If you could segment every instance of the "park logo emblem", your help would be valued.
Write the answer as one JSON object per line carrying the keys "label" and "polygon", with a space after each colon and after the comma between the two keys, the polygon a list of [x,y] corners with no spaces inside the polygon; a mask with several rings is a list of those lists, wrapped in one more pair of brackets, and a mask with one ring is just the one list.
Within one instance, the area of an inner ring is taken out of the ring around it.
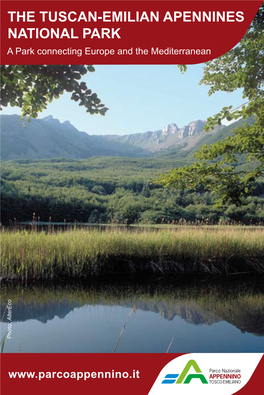
{"label": "park logo emblem", "polygon": [[[188,384],[190,383],[192,379],[200,379],[200,381],[204,384],[208,384],[208,383],[201,370],[195,360],[190,360],[186,365],[181,374],[167,374],[161,384]],[[196,373],[194,374],[188,374],[189,371],[191,367],[193,367]]]}

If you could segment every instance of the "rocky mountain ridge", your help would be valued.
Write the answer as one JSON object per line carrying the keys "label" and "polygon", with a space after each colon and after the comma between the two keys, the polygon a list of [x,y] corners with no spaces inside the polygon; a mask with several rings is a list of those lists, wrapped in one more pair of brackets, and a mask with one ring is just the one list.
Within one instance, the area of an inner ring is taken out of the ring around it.
{"label": "rocky mountain ridge", "polygon": [[62,123],[51,116],[41,119],[33,119],[29,123],[26,119],[22,122],[20,116],[16,115],[1,115],[1,160],[26,159],[66,158],[75,159],[85,159],[94,156],[120,156],[141,158],[149,156],[149,153],[142,148],[133,146],[115,141],[108,141],[102,136],[91,136],[84,132],[79,131],[68,121]]}
{"label": "rocky mountain ridge", "polygon": [[50,116],[40,119],[33,119],[29,123],[26,119],[22,122],[20,116],[16,115],[1,115],[1,160],[26,159],[67,158],[74,159],[83,159],[95,156],[119,156],[140,158],[145,157],[149,157],[161,152],[177,147],[185,150],[193,147],[203,137],[205,133],[203,129],[206,122],[201,120],[193,121],[180,129],[176,123],[172,123],[160,130],[127,135],[90,135],[85,132],[79,132],[68,120],[62,123],[58,120]]}
{"label": "rocky mountain ridge", "polygon": [[[207,121],[200,120],[196,120],[191,122],[187,125],[181,128],[175,123],[168,124],[167,126],[160,130],[154,131],[150,131],[146,132],[127,135],[112,135],[104,136],[109,140],[127,144],[135,146],[140,147],[152,153],[154,153],[168,149],[174,147],[179,146],[183,147],[190,144],[193,139],[197,140],[205,134],[203,129]],[[219,130],[220,127],[214,129],[213,133]]]}

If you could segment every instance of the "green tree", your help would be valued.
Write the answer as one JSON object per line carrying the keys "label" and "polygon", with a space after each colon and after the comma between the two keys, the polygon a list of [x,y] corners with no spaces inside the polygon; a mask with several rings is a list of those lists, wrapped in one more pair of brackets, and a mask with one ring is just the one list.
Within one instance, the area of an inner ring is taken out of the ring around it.
{"label": "green tree", "polygon": [[[249,29],[238,45],[222,56],[205,64],[203,77],[200,83],[210,86],[209,95],[219,91],[232,92],[238,89],[242,89],[246,103],[239,108],[234,110],[230,107],[225,107],[217,114],[207,120],[205,131],[211,131],[215,125],[220,124],[225,119],[232,121],[240,119],[244,120],[241,126],[234,129],[232,135],[224,140],[202,148],[196,155],[198,161],[191,165],[172,170],[167,174],[161,177],[159,181],[165,186],[188,189],[194,189],[201,185],[219,195],[222,204],[230,201],[236,204],[240,204],[243,196],[247,194],[255,181],[264,174],[264,3],[263,3]],[[237,164],[242,155],[246,162],[252,162],[250,166],[238,169]],[[185,72],[185,67],[180,68]]]}
{"label": "green tree", "polygon": [[47,108],[47,104],[55,98],[59,98],[65,91],[72,93],[71,99],[79,103],[80,106],[84,106],[87,113],[105,115],[107,109],[98,97],[97,94],[92,92],[84,81],[80,81],[84,75],[95,70],[92,65],[84,66],[86,65],[2,65],[0,68],[1,77],[0,86],[1,92],[0,105],[0,109],[8,105],[13,106],[19,106],[22,110],[22,116],[29,116],[33,118],[37,117],[38,113]]}
{"label": "green tree", "polygon": [[149,184],[147,183],[148,184],[144,184],[142,190],[142,195],[147,198],[148,198],[152,195],[151,194],[149,187]]}

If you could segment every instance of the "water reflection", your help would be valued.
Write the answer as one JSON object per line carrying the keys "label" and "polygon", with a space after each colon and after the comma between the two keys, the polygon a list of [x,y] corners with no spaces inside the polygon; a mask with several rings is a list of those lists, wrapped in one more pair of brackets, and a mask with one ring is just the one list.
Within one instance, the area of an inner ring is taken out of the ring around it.
{"label": "water reflection", "polygon": [[[262,278],[252,278],[248,279],[236,279],[197,281],[176,278],[170,283],[151,280],[145,283],[110,283],[70,284],[64,285],[46,284],[31,286],[15,285],[17,286],[3,285],[1,291],[1,308],[3,312],[8,299],[12,299],[12,339],[7,341],[4,352],[17,352],[19,348],[24,352],[113,352],[119,333],[131,309],[136,305],[136,312],[132,314],[118,347],[118,352],[164,352],[172,337],[176,338],[170,352],[264,352],[264,288]],[[2,327],[2,335],[7,329],[7,319],[5,315]]]}

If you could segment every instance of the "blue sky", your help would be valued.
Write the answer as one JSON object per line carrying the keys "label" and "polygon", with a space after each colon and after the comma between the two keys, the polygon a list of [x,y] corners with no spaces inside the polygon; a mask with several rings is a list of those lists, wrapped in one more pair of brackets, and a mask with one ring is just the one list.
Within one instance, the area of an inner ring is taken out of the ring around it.
{"label": "blue sky", "polygon": [[[205,119],[219,111],[223,106],[230,105],[236,107],[243,103],[241,92],[237,91],[231,94],[219,92],[209,97],[208,92],[209,88],[198,84],[202,76],[203,65],[197,65],[189,66],[186,74],[181,74],[177,66],[173,65],[114,65],[95,66],[96,72],[87,74],[84,78],[90,88],[97,93],[103,102],[109,109],[105,117],[98,115],[92,116],[86,113],[84,109],[70,99],[70,94],[65,94],[59,99],[52,102],[45,111],[39,114],[39,118],[51,115],[62,122],[68,119],[78,130],[93,134],[127,134],[158,130],[170,123],[176,123],[180,128],[193,120]],[[21,114],[19,109],[10,107],[3,110],[1,114]]]}

